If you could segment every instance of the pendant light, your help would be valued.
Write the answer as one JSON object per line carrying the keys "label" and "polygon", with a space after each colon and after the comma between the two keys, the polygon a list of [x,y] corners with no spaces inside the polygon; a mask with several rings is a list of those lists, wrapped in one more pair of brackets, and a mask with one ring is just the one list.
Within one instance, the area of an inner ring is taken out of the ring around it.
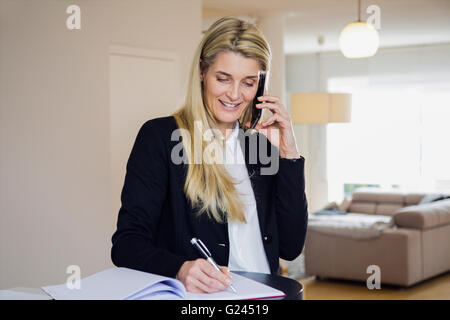
{"label": "pendant light", "polygon": [[376,54],[379,46],[379,34],[372,24],[366,22],[362,22],[360,18],[360,13],[361,1],[358,0],[358,21],[348,24],[340,33],[339,41],[340,49],[344,56],[348,58],[359,58],[370,57]]}

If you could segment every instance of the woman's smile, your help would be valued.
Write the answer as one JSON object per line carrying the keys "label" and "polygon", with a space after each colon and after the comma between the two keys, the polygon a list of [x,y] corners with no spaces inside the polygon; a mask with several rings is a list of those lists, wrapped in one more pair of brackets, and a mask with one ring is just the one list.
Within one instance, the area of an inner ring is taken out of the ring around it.
{"label": "woman's smile", "polygon": [[227,110],[234,110],[238,109],[241,104],[242,103],[234,103],[236,104],[227,103],[223,101],[220,99],[218,99],[222,106]]}

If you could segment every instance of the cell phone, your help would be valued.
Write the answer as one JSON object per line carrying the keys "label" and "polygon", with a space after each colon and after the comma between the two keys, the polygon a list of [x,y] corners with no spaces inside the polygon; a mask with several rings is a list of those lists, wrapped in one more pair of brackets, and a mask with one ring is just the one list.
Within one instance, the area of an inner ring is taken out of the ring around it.
{"label": "cell phone", "polygon": [[249,129],[254,129],[260,118],[262,114],[262,109],[260,108],[256,108],[256,104],[260,102],[257,98],[264,95],[265,84],[266,76],[266,72],[261,70],[258,74],[258,85],[257,92],[252,104],[252,117],[251,124]]}

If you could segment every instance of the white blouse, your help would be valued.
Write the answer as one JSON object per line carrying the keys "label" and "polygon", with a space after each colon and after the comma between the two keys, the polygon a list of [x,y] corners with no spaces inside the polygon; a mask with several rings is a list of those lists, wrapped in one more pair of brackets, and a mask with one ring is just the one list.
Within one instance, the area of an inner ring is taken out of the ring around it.
{"label": "white blouse", "polygon": [[234,125],[233,131],[226,141],[225,166],[230,175],[240,183],[234,186],[241,195],[241,199],[245,206],[244,210],[247,223],[235,222],[228,221],[228,231],[230,247],[228,268],[232,271],[241,271],[267,273],[270,274],[270,269],[263,244],[260,229],[255,198],[243,155],[238,138],[239,123],[237,120]]}

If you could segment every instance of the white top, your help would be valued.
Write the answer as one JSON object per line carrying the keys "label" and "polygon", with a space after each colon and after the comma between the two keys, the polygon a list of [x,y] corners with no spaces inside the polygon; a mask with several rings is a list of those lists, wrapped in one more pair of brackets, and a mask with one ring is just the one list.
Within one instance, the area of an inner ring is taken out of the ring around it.
{"label": "white top", "polygon": [[260,229],[255,198],[243,155],[238,138],[239,128],[237,120],[234,125],[233,131],[226,141],[225,163],[224,164],[228,172],[239,184],[235,185],[241,199],[245,206],[244,210],[247,223],[235,222],[228,221],[228,231],[230,247],[229,254],[229,262],[228,266],[231,271],[241,271],[267,273],[270,274],[270,269],[263,245]]}

